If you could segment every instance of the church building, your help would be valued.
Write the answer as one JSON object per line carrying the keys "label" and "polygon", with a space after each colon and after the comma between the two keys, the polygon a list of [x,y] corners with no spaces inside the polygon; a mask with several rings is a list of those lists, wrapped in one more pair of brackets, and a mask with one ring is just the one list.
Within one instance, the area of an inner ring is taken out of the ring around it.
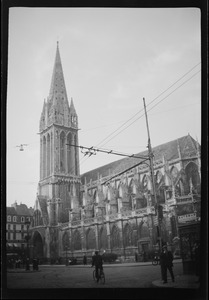
{"label": "church building", "polygon": [[[102,253],[115,253],[121,260],[130,259],[143,253],[149,254],[159,249],[159,245],[166,243],[172,246],[174,250],[179,248],[179,224],[200,221],[201,185],[201,162],[200,145],[189,134],[153,148],[154,160],[154,190],[149,163],[143,163],[136,165],[136,158],[130,157],[121,159],[80,175],[79,164],[78,119],[72,97],[69,104],[60,55],[58,42],[56,53],[49,95],[44,102],[40,120],[39,132],[40,136],[40,179],[38,183],[38,190],[34,208],[30,243],[31,243],[31,257],[37,257],[44,262],[55,262],[71,257],[81,258],[85,254],[90,258],[93,251],[98,250]],[[148,157],[148,151],[136,154],[141,157]]]}

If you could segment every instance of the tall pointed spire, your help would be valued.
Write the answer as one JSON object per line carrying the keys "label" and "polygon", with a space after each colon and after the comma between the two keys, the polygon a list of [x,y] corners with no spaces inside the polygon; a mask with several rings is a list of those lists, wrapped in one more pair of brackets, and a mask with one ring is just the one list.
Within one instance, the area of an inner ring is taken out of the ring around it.
{"label": "tall pointed spire", "polygon": [[51,85],[49,93],[49,98],[51,101],[53,97],[64,96],[67,101],[67,92],[65,86],[65,82],[64,77],[61,60],[60,55],[59,46],[59,42],[57,42],[57,47],[55,59],[53,72],[52,76]]}
{"label": "tall pointed spire", "polygon": [[53,70],[50,88],[49,95],[46,103],[44,106],[45,115],[43,112],[40,121],[40,132],[53,124],[56,124],[68,127],[72,127],[77,128],[78,120],[74,105],[72,99],[70,108],[69,105],[67,94],[61,60],[59,47],[59,43],[57,40],[56,52]]}

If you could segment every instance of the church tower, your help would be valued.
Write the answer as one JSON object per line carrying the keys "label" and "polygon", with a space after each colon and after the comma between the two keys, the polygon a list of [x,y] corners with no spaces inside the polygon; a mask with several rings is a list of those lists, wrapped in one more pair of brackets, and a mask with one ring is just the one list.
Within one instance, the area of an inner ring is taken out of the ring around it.
{"label": "church tower", "polygon": [[80,175],[79,164],[79,158],[78,147],[73,146],[78,144],[78,118],[72,98],[71,99],[70,107],[69,105],[62,67],[58,41],[57,46],[55,59],[49,94],[48,98],[44,102],[39,125],[40,143],[40,169],[39,192],[39,196],[43,196],[47,201],[47,206],[50,225],[55,225],[60,222],[68,222],[69,209],[71,209],[79,206]]}

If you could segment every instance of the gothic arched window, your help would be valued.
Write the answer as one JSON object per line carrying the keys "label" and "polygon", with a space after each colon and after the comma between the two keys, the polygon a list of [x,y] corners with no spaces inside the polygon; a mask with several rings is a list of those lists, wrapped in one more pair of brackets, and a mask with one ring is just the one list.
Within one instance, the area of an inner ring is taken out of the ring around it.
{"label": "gothic arched window", "polygon": [[75,251],[76,250],[81,250],[82,246],[81,245],[81,238],[80,233],[77,229],[73,234],[72,241],[72,245]]}
{"label": "gothic arched window", "polygon": [[96,249],[96,240],[95,233],[93,229],[89,229],[87,232],[86,237],[86,249]]}
{"label": "gothic arched window", "polygon": [[34,213],[33,218],[33,222],[34,226],[38,226],[43,225],[43,221],[40,210],[35,210]]}
{"label": "gothic arched window", "polygon": [[185,172],[187,176],[187,184],[191,192],[191,188],[193,193],[199,193],[200,191],[200,178],[197,165],[195,163],[191,162],[186,166],[185,171]]}
{"label": "gothic arched window", "polygon": [[107,236],[107,232],[105,227],[102,227],[99,234],[99,249],[107,249],[108,247]]}
{"label": "gothic arched window", "polygon": [[41,137],[40,144],[40,159],[41,163],[40,174],[40,179],[43,179],[43,141]]}
{"label": "gothic arched window", "polygon": [[129,192],[132,194],[136,194],[136,186],[133,180],[134,179],[132,179],[129,186]]}
{"label": "gothic arched window", "polygon": [[178,169],[174,166],[171,170],[171,175],[174,181],[177,179],[179,173]]}
{"label": "gothic arched window", "polygon": [[126,224],[124,228],[123,235],[124,243],[125,247],[127,247],[133,245],[134,241],[133,240],[133,234],[131,228],[129,224]]}
{"label": "gothic arched window", "polygon": [[[74,170],[75,168],[74,174],[77,175],[78,175],[79,171],[78,170],[78,162],[77,164],[78,160],[78,152],[76,147],[74,147]],[[74,136],[74,145],[78,145],[78,138],[76,134]]]}
{"label": "gothic arched window", "polygon": [[63,172],[65,171],[65,135],[63,131],[60,135],[60,171]]}
{"label": "gothic arched window", "polygon": [[47,155],[46,150],[46,138],[44,135],[43,140],[43,167],[42,165],[43,169],[43,178],[47,177],[46,176],[46,159]]}
{"label": "gothic arched window", "polygon": [[162,171],[157,171],[156,176],[156,181],[158,185],[159,185],[159,184],[161,181],[163,176],[161,172]]}
{"label": "gothic arched window", "polygon": [[144,222],[141,226],[140,231],[140,238],[145,238],[149,237],[149,231],[148,227]]}
{"label": "gothic arched window", "polygon": [[71,159],[71,151],[72,145],[71,147],[72,141],[72,135],[70,132],[67,136],[67,171],[70,175],[71,171],[72,164]]}
{"label": "gothic arched window", "polygon": [[115,248],[119,248],[120,246],[120,239],[119,230],[115,225],[112,230],[111,239],[111,243],[112,249]]}
{"label": "gothic arched window", "polygon": [[69,251],[70,250],[69,247],[70,249],[69,245],[70,247],[69,236],[67,232],[65,232],[63,236],[62,241],[63,250],[66,250],[66,247]]}
{"label": "gothic arched window", "polygon": [[119,196],[121,198],[123,198],[123,190],[121,184],[120,184],[118,188]]}
{"label": "gothic arched window", "polygon": [[51,161],[50,154],[51,153],[50,149],[51,151],[50,146],[50,136],[51,135],[47,134],[47,166],[46,164],[47,170],[47,176],[51,175],[50,174],[50,159]]}
{"label": "gothic arched window", "polygon": [[98,203],[98,194],[96,189],[93,194],[93,199],[94,203]]}
{"label": "gothic arched window", "polygon": [[176,185],[175,188],[175,192],[176,196],[183,196],[184,194],[184,186],[181,178]]}
{"label": "gothic arched window", "polygon": [[142,180],[142,185],[144,190],[147,190],[148,186],[148,180],[146,175],[145,174]]}
{"label": "gothic arched window", "polygon": [[53,166],[54,159],[53,154],[53,146],[52,148],[53,142],[53,134],[52,132],[50,137],[51,145],[50,149],[51,147],[50,152],[50,164],[51,172],[52,174]]}

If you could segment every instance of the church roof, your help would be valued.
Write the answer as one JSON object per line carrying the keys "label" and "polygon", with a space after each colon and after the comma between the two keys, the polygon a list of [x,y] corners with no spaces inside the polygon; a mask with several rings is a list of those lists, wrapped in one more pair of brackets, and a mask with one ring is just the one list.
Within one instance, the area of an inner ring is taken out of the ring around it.
{"label": "church roof", "polygon": [[[197,143],[188,133],[188,135],[157,146],[152,148],[154,156],[154,162],[157,161],[162,160],[163,155],[167,161],[171,161],[175,159],[179,158],[178,146],[180,151],[182,159],[197,155]],[[98,173],[102,177],[104,177],[122,172],[130,167],[134,166],[139,161],[135,158],[124,158],[100,167],[85,173],[81,175],[81,180],[83,185],[85,182],[85,178],[87,183],[91,180],[94,181],[98,179]],[[148,156],[148,150],[135,154],[137,155],[144,156]]]}

